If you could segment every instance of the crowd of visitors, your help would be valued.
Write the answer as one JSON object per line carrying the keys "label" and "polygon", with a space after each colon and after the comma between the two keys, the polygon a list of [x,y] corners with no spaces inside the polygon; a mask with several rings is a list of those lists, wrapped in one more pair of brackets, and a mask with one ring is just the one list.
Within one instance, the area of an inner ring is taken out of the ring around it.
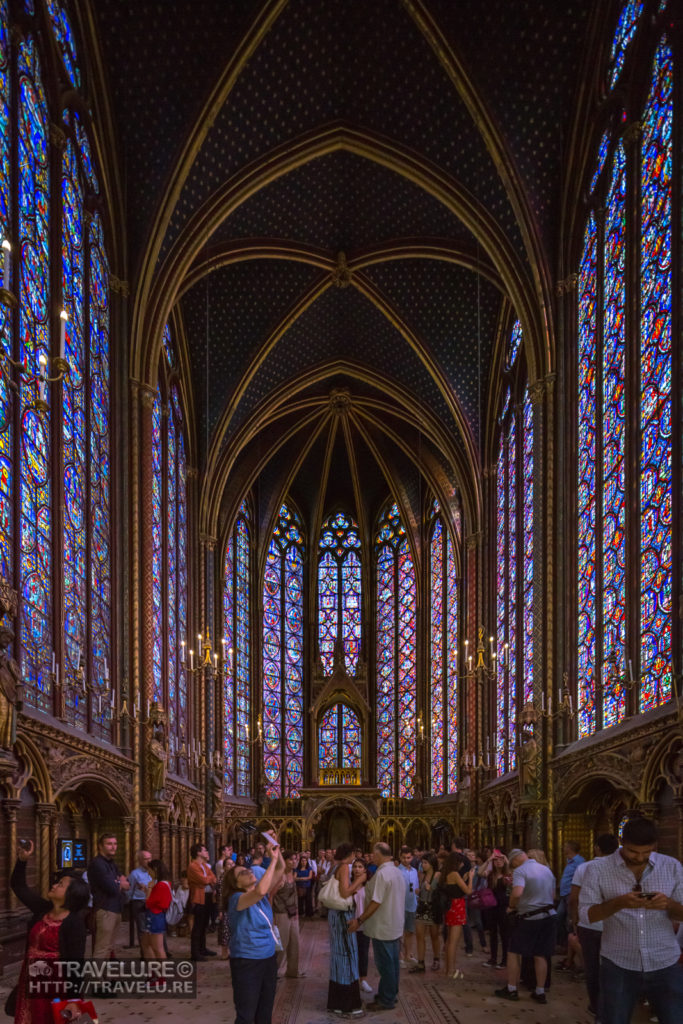
{"label": "crowd of visitors", "polygon": [[[170,927],[190,936],[191,959],[200,962],[217,953],[207,946],[207,934],[215,931],[222,959],[229,958],[237,1024],[270,1024],[278,977],[304,978],[299,968],[299,933],[302,923],[316,915],[327,919],[329,938],[328,1011],[345,1018],[392,1009],[398,1000],[401,968],[414,975],[445,976],[458,985],[467,974],[462,956],[473,957],[477,940],[486,966],[505,973],[504,984],[491,990],[498,1000],[519,1001],[520,984],[528,986],[533,1002],[546,1004],[553,955],[562,955],[554,969],[582,971],[590,1010],[598,1024],[629,1024],[638,1000],[647,1000],[653,1022],[679,1024],[683,1015],[683,868],[678,860],[656,852],[656,826],[646,818],[632,818],[624,826],[621,843],[612,834],[598,836],[591,861],[584,860],[578,843],[567,840],[559,885],[542,850],[468,849],[461,838],[432,851],[403,847],[397,853],[380,841],[369,853],[344,842],[334,850],[282,851],[275,837],[242,854],[224,845],[213,867],[205,844],[193,845],[188,869],[173,889],[165,864],[143,849],[136,855],[136,866],[126,878],[116,863],[117,844],[114,835],[103,835],[86,874],[63,872],[43,898],[26,885],[26,864],[33,852],[32,844],[20,846],[11,882],[15,895],[33,912],[24,965],[11,1009],[20,1024],[41,1024],[48,1019],[49,1006],[26,998],[26,967],[29,957],[83,959],[86,945],[86,908],[95,957],[114,957],[114,940],[124,901],[130,904],[143,958],[159,960],[169,956],[165,935]],[[370,947],[379,979],[373,998],[364,1002],[361,995],[374,993],[367,979]]]}

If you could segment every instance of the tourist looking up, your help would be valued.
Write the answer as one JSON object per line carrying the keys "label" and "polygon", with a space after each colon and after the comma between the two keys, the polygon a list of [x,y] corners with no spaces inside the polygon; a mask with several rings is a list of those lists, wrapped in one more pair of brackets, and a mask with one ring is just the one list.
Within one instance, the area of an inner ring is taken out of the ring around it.
{"label": "tourist looking up", "polygon": [[507,986],[494,992],[499,997],[517,1001],[522,957],[533,957],[536,986],[530,997],[536,1002],[546,1003],[545,987],[548,966],[547,962],[554,952],[555,940],[555,879],[550,868],[528,857],[524,851],[515,848],[509,855],[509,862],[513,873],[508,912],[515,915],[510,927],[507,976]]}
{"label": "tourist looking up", "polygon": [[613,853],[594,862],[584,876],[579,895],[579,916],[586,914],[589,923],[603,922],[600,967],[600,999],[599,1016],[602,1024],[628,1024],[638,999],[645,996],[661,1024],[680,1024],[683,1007],[683,969],[679,963],[680,949],[674,933],[672,921],[683,921],[683,866],[675,859],[656,852],[657,833],[653,821],[643,818],[632,818],[624,824],[621,847]]}
{"label": "tourist looking up", "polygon": [[108,833],[101,836],[98,841],[98,853],[90,862],[87,869],[88,881],[92,894],[95,914],[95,937],[93,955],[94,959],[105,959],[114,955],[115,936],[117,928],[121,921],[121,914],[126,892],[130,889],[128,880],[120,871],[114,860],[117,850],[117,837]]}
{"label": "tourist looking up", "polygon": [[384,842],[376,844],[373,849],[373,860],[376,866],[376,872],[366,886],[365,908],[361,916],[351,921],[348,927],[350,932],[356,932],[361,925],[366,935],[372,939],[374,959],[380,978],[376,999],[367,1004],[367,1009],[373,1011],[393,1008],[397,1002],[399,987],[399,953],[405,918],[405,884],[403,876],[398,868],[394,866],[391,848]]}
{"label": "tourist looking up", "polygon": [[357,943],[349,933],[348,927],[356,912],[355,904],[352,898],[365,882],[366,878],[365,873],[358,873],[353,883],[350,879],[349,869],[353,858],[353,848],[351,843],[342,843],[336,850],[334,856],[335,865],[334,876],[338,884],[340,900],[348,900],[348,906],[345,910],[328,908],[328,922],[330,945],[330,979],[329,983],[327,1009],[333,1012],[355,1015],[361,1015],[363,1011],[361,1002]]}
{"label": "tourist looking up", "polygon": [[29,910],[33,916],[29,924],[25,953],[16,990],[9,995],[8,1004],[15,995],[14,1019],[22,1024],[52,1020],[52,995],[43,997],[28,993],[28,960],[63,961],[81,961],[85,955],[86,933],[84,914],[89,898],[89,887],[76,872],[64,872],[54,881],[45,898],[29,887],[26,879],[27,863],[34,851],[34,845],[29,840],[27,849],[17,847],[17,859],[10,881],[11,888],[16,896]]}
{"label": "tourist looking up", "polygon": [[230,938],[230,966],[236,1016],[234,1024],[270,1024],[277,982],[276,934],[273,928],[273,912],[268,896],[278,886],[285,868],[279,845],[267,847],[269,866],[257,880],[251,868],[234,866],[225,876]]}

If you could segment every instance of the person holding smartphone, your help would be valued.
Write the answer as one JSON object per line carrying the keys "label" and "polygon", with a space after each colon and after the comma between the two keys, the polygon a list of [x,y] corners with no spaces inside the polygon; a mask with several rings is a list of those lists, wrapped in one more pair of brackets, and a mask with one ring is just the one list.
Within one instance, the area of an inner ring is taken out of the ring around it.
{"label": "person holding smartphone", "polygon": [[680,949],[673,930],[673,921],[683,921],[683,866],[675,859],[656,852],[657,832],[653,821],[639,817],[630,819],[623,828],[621,847],[611,854],[593,862],[584,876],[579,895],[579,917],[586,915],[589,923],[604,922],[600,953],[600,995],[599,1018],[602,1024],[628,1024],[638,999],[643,996],[647,998],[660,1024],[679,1024],[683,1007],[683,969],[679,963]]}
{"label": "person holding smartphone", "polygon": [[283,947],[274,926],[273,913],[269,896],[278,887],[285,870],[285,864],[279,845],[269,844],[266,851],[269,861],[268,867],[258,880],[250,868],[236,866],[225,873],[223,882],[226,887],[228,920],[230,939],[230,964],[236,1017],[235,1024],[271,1024],[277,981],[277,951]]}

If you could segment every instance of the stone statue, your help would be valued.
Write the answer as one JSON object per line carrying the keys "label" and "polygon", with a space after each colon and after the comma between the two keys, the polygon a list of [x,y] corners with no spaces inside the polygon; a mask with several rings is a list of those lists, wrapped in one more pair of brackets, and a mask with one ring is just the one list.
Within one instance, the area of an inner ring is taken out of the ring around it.
{"label": "stone statue", "polygon": [[14,639],[13,629],[3,624],[0,628],[0,750],[11,751],[16,738],[16,721],[17,707],[21,699],[21,676],[19,667],[16,662],[8,652],[8,648]]}
{"label": "stone statue", "polygon": [[523,731],[520,754],[520,785],[522,797],[537,797],[538,770],[539,756],[538,745],[532,729],[527,728]]}
{"label": "stone statue", "polygon": [[149,769],[150,789],[154,800],[163,800],[164,796],[168,756],[163,726],[159,724],[154,730],[153,737],[149,747]]}

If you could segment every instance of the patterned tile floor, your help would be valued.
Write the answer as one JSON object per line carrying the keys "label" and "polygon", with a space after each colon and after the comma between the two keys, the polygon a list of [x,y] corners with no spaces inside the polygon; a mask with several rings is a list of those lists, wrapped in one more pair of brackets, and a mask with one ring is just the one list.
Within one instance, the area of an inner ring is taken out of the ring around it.
{"label": "patterned tile floor", "polygon": [[[493,995],[493,988],[504,983],[504,972],[483,966],[484,956],[476,952],[473,958],[459,955],[459,967],[464,971],[465,979],[456,984],[430,972],[417,976],[402,970],[399,1002],[394,1011],[367,1015],[369,1024],[459,1024],[575,1024],[592,1024],[593,1018],[587,1012],[587,1000],[583,983],[566,974],[555,972],[547,1006],[536,1006],[524,991],[517,1004],[505,1003]],[[101,1024],[180,1024],[195,1021],[205,1024],[229,1024],[235,1020],[228,963],[216,959],[199,965],[198,996],[197,1000],[100,1000],[97,1004]],[[330,1024],[338,1018],[326,1011],[329,948],[326,922],[315,920],[302,925],[300,969],[306,972],[306,978],[279,981],[272,1024]],[[8,968],[0,982],[0,1006],[4,1004],[7,992],[16,979],[16,969]],[[188,954],[188,940],[171,938],[170,949],[178,958]],[[639,1008],[632,1024],[643,1024],[649,1020],[645,1008]],[[369,982],[375,985],[377,978],[371,955]],[[121,949],[127,940],[127,926],[123,926],[119,935]],[[212,948],[216,937],[210,936]]]}

